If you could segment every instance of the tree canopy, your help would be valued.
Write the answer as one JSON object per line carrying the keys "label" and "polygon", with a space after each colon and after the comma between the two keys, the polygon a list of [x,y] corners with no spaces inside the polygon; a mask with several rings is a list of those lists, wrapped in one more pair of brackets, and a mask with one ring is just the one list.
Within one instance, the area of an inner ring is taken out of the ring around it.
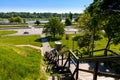
{"label": "tree canopy", "polygon": [[[23,12],[11,12],[5,13],[1,12],[0,14],[0,18],[9,18],[13,16],[14,17],[21,16],[19,17],[26,18],[48,18],[55,17],[64,18],[69,17],[69,13],[48,13],[50,12],[46,13],[39,13],[33,12],[35,13]],[[80,13],[76,13],[72,14],[71,12],[73,18],[75,18],[79,17]]]}
{"label": "tree canopy", "polygon": [[19,16],[15,17],[12,17],[9,19],[10,23],[14,23],[14,22],[18,23],[22,23],[22,18]]}
{"label": "tree canopy", "polygon": [[64,25],[61,21],[60,18],[52,17],[54,18],[50,18],[48,23],[44,26],[45,30],[45,32],[48,32],[55,37],[56,34],[63,35],[64,33]]}
{"label": "tree canopy", "polygon": [[86,9],[82,15],[80,16],[79,21],[79,27],[84,29],[86,33],[87,32],[88,34],[88,31],[91,35],[91,42],[92,40],[93,44],[95,39],[94,38],[97,33],[101,30],[104,30],[106,34],[108,39],[108,42],[106,46],[107,49],[110,45],[111,40],[114,44],[118,44],[120,41],[120,19],[119,21],[120,17],[120,0],[94,0],[94,2],[88,7]]}
{"label": "tree canopy", "polygon": [[66,18],[65,23],[66,26],[68,26],[72,25],[72,22],[70,18]]}
{"label": "tree canopy", "polygon": [[40,21],[38,20],[36,20],[35,24],[39,25],[40,23]]}

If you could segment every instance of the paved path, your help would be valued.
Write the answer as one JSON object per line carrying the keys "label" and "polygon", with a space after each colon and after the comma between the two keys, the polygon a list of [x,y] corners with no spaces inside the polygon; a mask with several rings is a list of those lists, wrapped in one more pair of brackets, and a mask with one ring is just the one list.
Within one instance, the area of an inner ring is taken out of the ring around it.
{"label": "paved path", "polygon": [[42,42],[42,51],[43,55],[46,51],[48,51],[52,50],[51,46],[49,44],[49,42],[48,42],[46,37],[45,34],[41,34]]}
{"label": "paved path", "polygon": [[[13,28],[9,29],[0,29],[1,30],[13,30],[18,32],[14,34],[12,34],[6,35],[9,36],[13,36],[26,35],[38,35],[42,34],[43,28],[35,28],[30,26],[29,28],[25,28],[17,29],[11,29]],[[69,28],[65,28],[65,34],[78,34],[78,32],[79,34],[78,29]],[[27,34],[23,33],[26,32],[27,32]],[[82,31],[79,32],[84,33]]]}
{"label": "paved path", "polygon": [[[9,36],[13,36],[24,35],[38,35],[42,34],[42,32],[43,28],[38,28],[30,27],[32,28],[24,29],[10,29],[8,30],[13,30],[18,32],[14,34],[10,34]],[[27,32],[27,34],[24,33]]]}

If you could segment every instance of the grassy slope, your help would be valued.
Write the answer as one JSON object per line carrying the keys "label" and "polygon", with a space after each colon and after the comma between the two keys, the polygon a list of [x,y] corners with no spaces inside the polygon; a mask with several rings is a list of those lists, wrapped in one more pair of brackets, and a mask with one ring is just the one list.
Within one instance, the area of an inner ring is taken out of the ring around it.
{"label": "grassy slope", "polygon": [[41,46],[41,43],[40,36],[36,35],[37,36],[4,36],[0,37],[0,41],[1,43],[5,43],[17,45],[22,44],[29,44],[37,46]]}
{"label": "grassy slope", "polygon": [[17,33],[17,31],[9,30],[11,31],[1,30],[0,31],[0,35],[4,35]]}
{"label": "grassy slope", "polygon": [[31,48],[26,47],[20,48],[10,45],[0,44],[0,80],[38,80],[36,79],[40,78],[40,80],[45,80],[45,76],[41,75],[43,76],[38,76],[41,74],[45,74],[42,70],[41,68],[40,70],[40,66],[42,66],[42,56],[40,55],[40,51],[36,50],[35,50]]}

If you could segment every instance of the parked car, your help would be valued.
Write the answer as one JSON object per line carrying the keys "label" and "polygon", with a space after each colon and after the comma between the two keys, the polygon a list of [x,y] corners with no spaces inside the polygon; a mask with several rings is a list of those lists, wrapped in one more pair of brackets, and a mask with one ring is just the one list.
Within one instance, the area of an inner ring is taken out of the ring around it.
{"label": "parked car", "polygon": [[24,34],[29,34],[29,32],[24,32]]}

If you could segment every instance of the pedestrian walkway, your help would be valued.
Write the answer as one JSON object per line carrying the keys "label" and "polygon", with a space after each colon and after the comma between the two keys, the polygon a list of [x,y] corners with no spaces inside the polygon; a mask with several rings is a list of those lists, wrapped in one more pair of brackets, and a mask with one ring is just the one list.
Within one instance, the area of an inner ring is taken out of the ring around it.
{"label": "pedestrian walkway", "polygon": [[43,54],[47,51],[51,51],[52,49],[50,45],[49,46],[49,42],[48,42],[46,37],[45,34],[41,34],[42,47],[42,54],[45,55]]}

